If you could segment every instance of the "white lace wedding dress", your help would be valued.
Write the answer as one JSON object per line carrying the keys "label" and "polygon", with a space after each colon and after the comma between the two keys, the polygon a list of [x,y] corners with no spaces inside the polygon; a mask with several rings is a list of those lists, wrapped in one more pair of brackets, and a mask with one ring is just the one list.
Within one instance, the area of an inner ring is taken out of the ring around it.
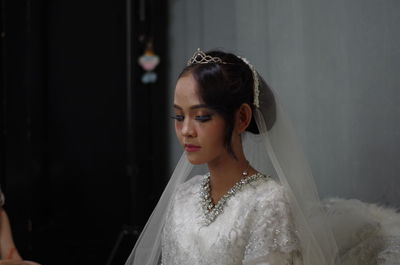
{"label": "white lace wedding dress", "polygon": [[277,265],[296,264],[301,264],[301,259],[298,242],[290,214],[290,208],[285,197],[282,186],[272,179],[266,177],[257,179],[253,182],[243,185],[242,189],[227,200],[222,213],[217,216],[215,220],[208,225],[204,224],[204,214],[201,202],[201,187],[204,176],[196,176],[180,186],[173,200],[172,207],[167,216],[162,238],[162,265],[180,264],[203,265],[207,264],[220,265],[228,265],[244,264],[248,265],[259,264]]}
{"label": "white lace wedding dress", "polygon": [[[205,176],[196,176],[180,185],[172,203],[172,207],[168,213],[162,236],[162,265],[181,265],[185,264],[196,265],[234,265],[238,264],[251,265],[296,265],[303,264],[297,236],[292,221],[290,209],[282,186],[271,178],[260,178],[245,185],[227,200],[222,212],[208,226],[204,222],[205,214],[202,207],[201,189]],[[347,265],[400,265],[400,215],[393,210],[384,208],[371,204],[363,203],[357,200],[330,199],[323,202],[339,248],[338,264]]]}

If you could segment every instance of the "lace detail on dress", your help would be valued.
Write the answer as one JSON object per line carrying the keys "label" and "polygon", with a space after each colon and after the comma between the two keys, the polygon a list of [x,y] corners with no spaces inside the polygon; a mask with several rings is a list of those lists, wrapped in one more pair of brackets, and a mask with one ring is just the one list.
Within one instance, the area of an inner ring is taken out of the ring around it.
{"label": "lace detail on dress", "polygon": [[272,200],[269,200],[260,202],[256,215],[258,216],[255,223],[250,230],[251,235],[245,251],[245,256],[247,259],[265,256],[266,253],[275,253],[273,252],[286,253],[299,252],[299,243],[293,223],[289,205],[281,186],[275,193]]}
{"label": "lace detail on dress", "polygon": [[[262,264],[260,263],[284,265],[294,263],[294,254],[298,249],[298,243],[291,219],[289,206],[285,198],[283,188],[277,183],[271,179],[262,178],[247,185],[227,201],[223,212],[208,226],[204,226],[202,222],[203,213],[198,198],[198,191],[201,184],[202,176],[197,176],[183,184],[179,189],[173,201],[173,205],[168,214],[162,237],[162,265],[180,264],[203,265],[209,264],[217,265]],[[272,260],[279,260],[278,264]]]}

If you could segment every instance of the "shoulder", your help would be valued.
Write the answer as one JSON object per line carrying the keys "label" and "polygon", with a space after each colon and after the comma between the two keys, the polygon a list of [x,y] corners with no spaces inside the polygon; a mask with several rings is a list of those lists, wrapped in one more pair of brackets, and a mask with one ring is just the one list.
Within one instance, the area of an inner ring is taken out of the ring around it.
{"label": "shoulder", "polygon": [[293,218],[286,189],[280,182],[269,177],[266,181],[259,183],[256,189],[255,196],[256,203],[253,210],[252,221],[250,228],[250,237],[245,250],[245,260],[249,262],[260,259],[265,260],[270,259],[277,253],[289,253],[293,251],[297,251],[299,247]]}
{"label": "shoulder", "polygon": [[274,179],[270,177],[269,177],[258,180],[257,182],[253,183],[250,185],[253,190],[254,198],[255,199],[257,203],[261,204],[266,203],[279,202],[286,203],[287,201],[287,194],[283,185]]}
{"label": "shoulder", "polygon": [[281,183],[274,179],[270,177],[261,179],[256,182],[249,185],[249,190],[247,191],[248,197],[246,201],[252,205],[252,211],[255,216],[257,220],[262,221],[266,219],[270,220],[271,218],[276,219],[287,219],[291,214],[291,209],[290,204],[288,198],[288,194],[285,188]]}

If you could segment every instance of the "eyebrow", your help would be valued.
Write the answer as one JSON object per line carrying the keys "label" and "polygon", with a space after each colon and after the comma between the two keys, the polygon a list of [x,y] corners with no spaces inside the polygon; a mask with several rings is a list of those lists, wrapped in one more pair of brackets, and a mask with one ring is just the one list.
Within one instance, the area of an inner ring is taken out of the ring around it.
{"label": "eyebrow", "polygon": [[[195,109],[204,108],[210,108],[205,104],[197,104],[199,105],[194,105],[190,107],[191,110]],[[178,106],[179,105],[174,104],[174,108],[181,110],[182,110],[182,107]]]}

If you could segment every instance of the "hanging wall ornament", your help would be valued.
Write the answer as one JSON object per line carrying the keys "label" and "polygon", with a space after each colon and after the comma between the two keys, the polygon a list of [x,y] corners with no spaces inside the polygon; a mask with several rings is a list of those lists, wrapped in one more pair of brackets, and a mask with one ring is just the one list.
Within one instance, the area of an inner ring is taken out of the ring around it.
{"label": "hanging wall ornament", "polygon": [[152,42],[148,42],[148,43],[143,55],[139,57],[138,62],[141,67],[145,70],[145,72],[142,76],[142,79],[141,79],[144,84],[155,83],[157,80],[157,74],[153,71],[159,63],[160,59],[159,58],[154,52]]}

